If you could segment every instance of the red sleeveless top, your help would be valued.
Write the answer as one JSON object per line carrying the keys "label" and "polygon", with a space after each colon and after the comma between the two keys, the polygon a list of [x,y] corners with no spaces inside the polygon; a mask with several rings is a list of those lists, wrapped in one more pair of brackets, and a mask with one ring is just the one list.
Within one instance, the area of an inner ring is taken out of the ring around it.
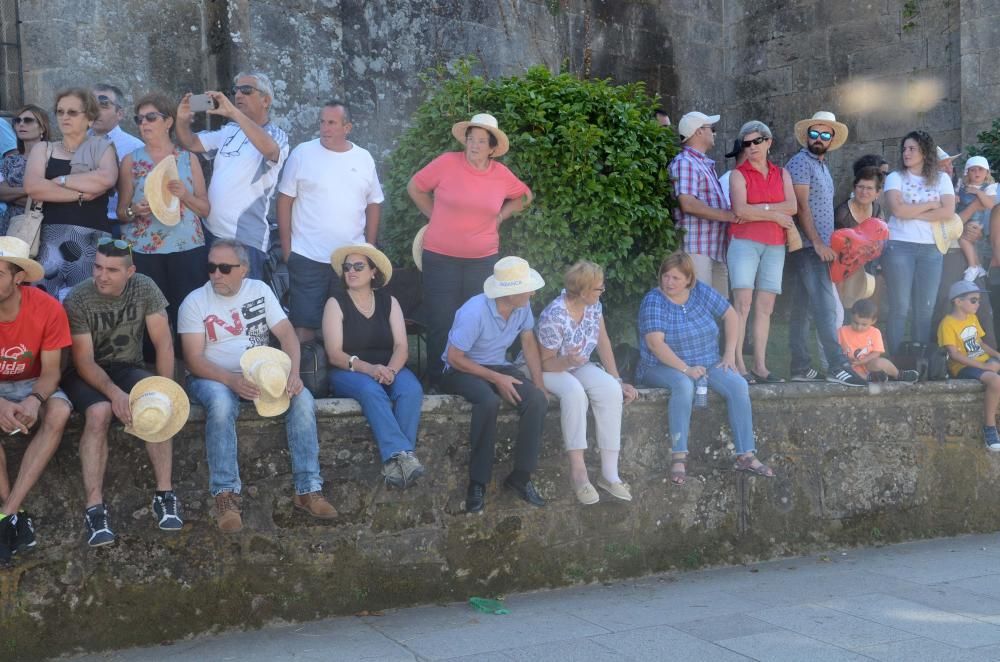
{"label": "red sleeveless top", "polygon": [[[766,178],[747,161],[737,168],[746,180],[746,201],[750,204],[780,203],[785,201],[782,169],[769,161]],[[785,231],[778,223],[770,221],[755,221],[729,225],[730,238],[754,241],[768,245],[785,245]]]}

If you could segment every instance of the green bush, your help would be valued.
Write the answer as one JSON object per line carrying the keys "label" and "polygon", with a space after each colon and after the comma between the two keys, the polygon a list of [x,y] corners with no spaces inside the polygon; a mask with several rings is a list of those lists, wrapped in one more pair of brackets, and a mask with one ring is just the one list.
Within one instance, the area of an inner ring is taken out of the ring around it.
{"label": "green bush", "polygon": [[641,83],[617,86],[605,80],[581,80],[568,74],[554,75],[542,67],[531,68],[525,75],[490,80],[471,74],[471,63],[462,60],[451,73],[442,69],[424,78],[430,97],[419,107],[388,161],[387,218],[382,237],[395,263],[412,263],[410,248],[415,233],[426,221],[407,196],[406,186],[411,176],[443,151],[462,149],[450,134],[450,126],[478,112],[491,112],[510,139],[511,149],[501,160],[531,187],[536,199],[530,208],[501,226],[501,255],[521,255],[546,278],[546,287],[535,299],[543,306],[561,290],[563,270],[582,257],[603,265],[606,273],[605,311],[613,334],[634,327],[638,301],[655,282],[655,271],[661,259],[678,245],[680,234],[675,230],[671,213],[674,203],[667,165],[677,151],[675,134],[651,119],[655,105]]}
{"label": "green bush", "polygon": [[990,164],[992,176],[1000,182],[1000,118],[994,120],[990,129],[979,133],[977,139],[979,144],[968,146],[965,151],[969,156],[980,155],[986,157]]}

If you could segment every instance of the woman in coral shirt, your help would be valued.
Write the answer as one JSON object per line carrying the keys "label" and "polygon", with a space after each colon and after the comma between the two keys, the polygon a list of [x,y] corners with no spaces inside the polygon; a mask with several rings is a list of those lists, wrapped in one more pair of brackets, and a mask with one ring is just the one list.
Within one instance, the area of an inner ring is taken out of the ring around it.
{"label": "woman in coral shirt", "polygon": [[481,113],[452,126],[452,135],[465,146],[464,152],[447,152],[437,157],[412,177],[407,188],[409,195],[422,213],[430,219],[423,241],[422,263],[423,279],[423,298],[428,329],[428,373],[433,384],[439,378],[443,367],[442,357],[455,312],[468,298],[481,293],[484,281],[493,274],[493,267],[499,256],[499,228],[501,223],[526,207],[533,198],[531,190],[504,165],[494,160],[508,151],[509,142],[492,115]]}

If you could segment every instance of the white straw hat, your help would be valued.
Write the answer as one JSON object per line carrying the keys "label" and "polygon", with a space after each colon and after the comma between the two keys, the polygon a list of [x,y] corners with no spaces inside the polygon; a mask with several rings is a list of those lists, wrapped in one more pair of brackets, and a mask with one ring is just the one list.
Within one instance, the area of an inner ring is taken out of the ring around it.
{"label": "white straw hat", "polygon": [[393,268],[390,261],[385,254],[369,243],[344,246],[337,249],[331,254],[331,265],[338,276],[342,276],[344,260],[350,255],[355,253],[364,255],[372,260],[376,267],[383,276],[383,286],[391,280]]}
{"label": "white straw hat", "polygon": [[824,124],[829,126],[834,129],[834,135],[828,147],[828,151],[832,151],[841,147],[847,140],[849,133],[848,126],[838,121],[832,112],[824,111],[818,111],[810,118],[801,120],[796,122],[794,131],[796,139],[801,146],[807,147],[807,132],[809,127],[818,124]]}
{"label": "white straw hat", "polygon": [[545,285],[544,281],[538,272],[531,268],[525,259],[515,256],[507,256],[498,261],[494,267],[494,275],[489,277],[484,283],[484,292],[488,298],[494,299],[499,297],[536,291]]}
{"label": "white straw hat", "polygon": [[259,415],[263,417],[272,417],[284,413],[290,405],[290,398],[287,392],[287,384],[291,369],[291,358],[281,350],[266,346],[247,349],[239,359],[244,378],[254,384],[259,389],[259,397],[253,401]]}
{"label": "white straw hat", "polygon": [[466,145],[466,132],[468,128],[473,127],[481,128],[492,134],[496,138],[497,146],[493,151],[491,157],[499,157],[505,154],[509,149],[509,141],[507,135],[499,129],[497,120],[493,115],[486,113],[478,113],[472,117],[470,121],[461,121],[454,124],[452,128],[452,134],[462,145]]}
{"label": "white straw hat", "polygon": [[430,224],[425,224],[416,234],[413,241],[411,251],[414,262],[418,270],[422,271],[423,238]]}
{"label": "white straw hat", "polygon": [[0,261],[7,261],[20,267],[27,274],[27,280],[31,282],[41,280],[44,276],[44,269],[40,263],[29,258],[29,245],[21,239],[11,236],[0,236]]}
{"label": "white straw hat", "polygon": [[180,200],[168,190],[167,184],[171,181],[180,179],[177,163],[172,153],[160,161],[149,173],[146,178],[144,189],[146,199],[154,216],[165,225],[172,226],[177,224],[180,220]]}
{"label": "white straw hat", "polygon": [[188,419],[190,411],[190,403],[187,395],[182,387],[171,379],[158,376],[150,376],[139,381],[129,392],[129,402],[132,419],[131,425],[126,427],[125,431],[147,442],[158,443],[170,439],[180,431]]}

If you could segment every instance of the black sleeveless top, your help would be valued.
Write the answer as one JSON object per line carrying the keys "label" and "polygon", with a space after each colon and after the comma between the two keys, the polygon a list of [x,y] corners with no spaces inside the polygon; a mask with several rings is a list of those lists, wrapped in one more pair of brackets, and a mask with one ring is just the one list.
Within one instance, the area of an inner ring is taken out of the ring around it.
{"label": "black sleeveless top", "polygon": [[[65,203],[47,202],[43,203],[43,224],[65,224],[83,227],[109,233],[112,229],[108,219],[108,191],[91,201],[84,201],[81,205],[74,201]],[[70,161],[57,159],[53,157],[46,163],[45,176],[48,180],[61,176],[70,174]]]}
{"label": "black sleeveless top", "polygon": [[375,308],[371,318],[366,318],[357,308],[347,291],[337,291],[333,293],[340,306],[343,315],[342,350],[349,355],[355,355],[369,363],[387,365],[392,355],[394,342],[390,323],[391,295],[383,289],[374,290]]}

